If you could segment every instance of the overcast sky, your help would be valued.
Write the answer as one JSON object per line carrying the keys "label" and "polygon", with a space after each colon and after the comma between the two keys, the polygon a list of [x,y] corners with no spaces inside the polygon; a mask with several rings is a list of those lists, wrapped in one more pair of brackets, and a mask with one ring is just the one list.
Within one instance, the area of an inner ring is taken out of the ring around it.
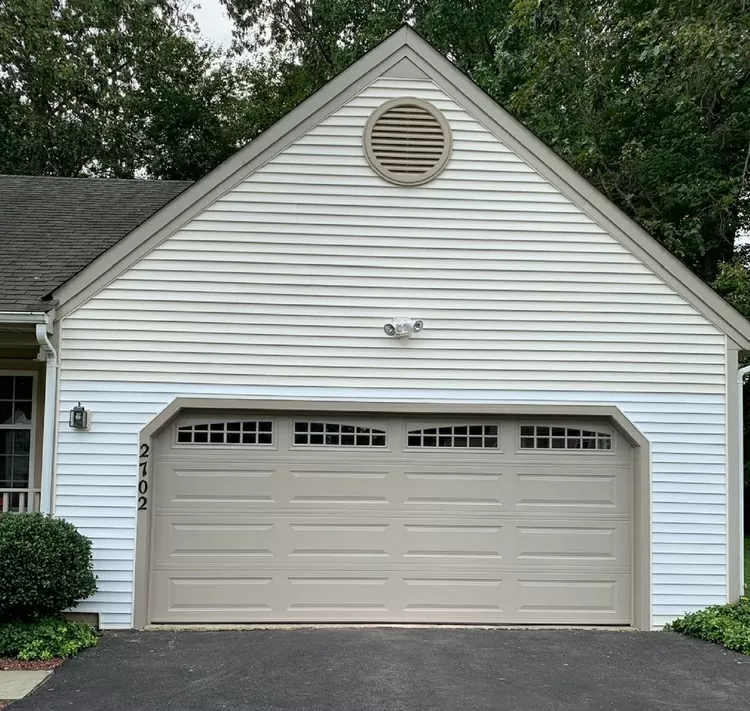
{"label": "overcast sky", "polygon": [[231,40],[232,23],[227,14],[223,6],[218,0],[200,0],[201,8],[195,8],[194,13],[202,32],[206,39],[213,43],[226,47],[230,44]]}

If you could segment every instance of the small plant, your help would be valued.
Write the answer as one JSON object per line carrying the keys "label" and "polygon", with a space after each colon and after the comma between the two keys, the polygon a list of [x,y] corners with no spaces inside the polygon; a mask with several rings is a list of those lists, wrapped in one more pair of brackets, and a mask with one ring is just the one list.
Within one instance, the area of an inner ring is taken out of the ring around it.
{"label": "small plant", "polygon": [[73,656],[82,650],[96,645],[98,641],[97,634],[89,626],[56,617],[47,617],[31,620],[0,623],[0,656],[12,657],[27,661],[34,660],[49,660],[55,658],[65,658]]}
{"label": "small plant", "polygon": [[38,513],[0,513],[0,620],[26,619],[54,614],[77,605],[79,601],[89,597],[96,591],[96,578],[92,569],[91,542],[69,522]]}
{"label": "small plant", "polygon": [[689,613],[667,625],[668,629],[721,645],[730,649],[750,656],[750,598],[743,597],[735,603],[724,605],[715,605],[694,613]]}

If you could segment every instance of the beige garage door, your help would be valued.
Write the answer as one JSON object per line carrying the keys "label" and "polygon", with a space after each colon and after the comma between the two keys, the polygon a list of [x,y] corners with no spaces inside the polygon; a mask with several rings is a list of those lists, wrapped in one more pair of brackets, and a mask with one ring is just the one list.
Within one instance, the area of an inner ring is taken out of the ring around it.
{"label": "beige garage door", "polygon": [[632,449],[608,423],[592,421],[450,417],[420,419],[383,416],[187,413],[161,434],[156,447],[148,611],[152,623],[348,622],[398,622],[631,624],[631,541]]}

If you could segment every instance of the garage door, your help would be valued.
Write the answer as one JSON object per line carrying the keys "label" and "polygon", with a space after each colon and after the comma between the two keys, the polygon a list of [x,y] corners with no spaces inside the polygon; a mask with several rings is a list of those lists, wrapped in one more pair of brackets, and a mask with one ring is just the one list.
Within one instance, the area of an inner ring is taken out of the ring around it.
{"label": "garage door", "polygon": [[631,541],[632,449],[606,421],[444,417],[426,419],[380,416],[233,413],[185,413],[158,437],[153,485],[148,616],[153,623],[379,622],[631,624]]}

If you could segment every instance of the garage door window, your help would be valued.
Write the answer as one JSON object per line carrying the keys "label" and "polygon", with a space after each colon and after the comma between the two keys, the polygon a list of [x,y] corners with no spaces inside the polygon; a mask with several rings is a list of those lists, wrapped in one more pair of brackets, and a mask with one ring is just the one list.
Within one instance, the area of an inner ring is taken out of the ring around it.
{"label": "garage door window", "polygon": [[499,426],[495,424],[463,424],[457,425],[442,426],[408,430],[407,447],[412,448],[485,448],[495,449],[499,447]]}
{"label": "garage door window", "polygon": [[295,421],[294,426],[294,445],[299,446],[365,447],[386,447],[386,433],[384,429],[334,422],[308,421]]}
{"label": "garage door window", "polygon": [[612,435],[606,432],[558,426],[544,425],[520,425],[520,449],[525,450],[589,450],[612,451]]}
{"label": "garage door window", "polygon": [[269,420],[233,421],[193,424],[178,427],[177,442],[181,444],[245,445],[273,445],[273,422]]}

